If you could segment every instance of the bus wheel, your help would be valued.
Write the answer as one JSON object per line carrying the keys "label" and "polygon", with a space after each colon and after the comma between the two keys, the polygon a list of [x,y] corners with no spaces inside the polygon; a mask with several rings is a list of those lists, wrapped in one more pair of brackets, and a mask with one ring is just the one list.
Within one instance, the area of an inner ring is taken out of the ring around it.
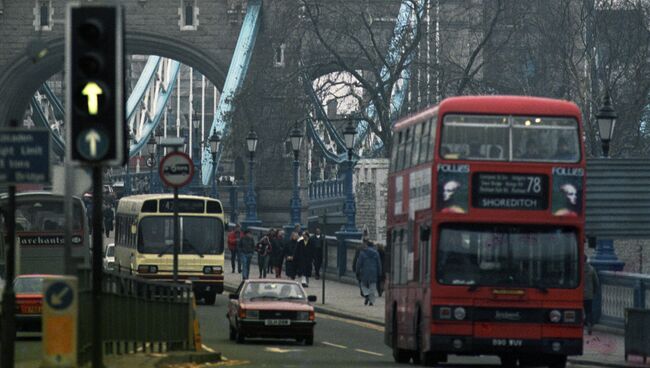
{"label": "bus wheel", "polygon": [[398,348],[398,328],[396,316],[394,311],[393,315],[392,328],[392,347],[393,357],[396,363],[408,363],[410,359],[411,355],[408,350]]}
{"label": "bus wheel", "polygon": [[214,305],[216,300],[216,290],[215,292],[211,292],[204,294],[204,300],[206,305]]}
{"label": "bus wheel", "polygon": [[501,366],[507,368],[513,368],[517,367],[517,357],[510,355],[504,355],[500,356]]}
{"label": "bus wheel", "polygon": [[436,354],[430,351],[424,351],[422,335],[421,320],[421,315],[418,310],[418,317],[417,321],[415,325],[416,331],[416,350],[413,355],[413,360],[414,364],[419,364],[425,366],[434,366],[441,361],[440,354]]}

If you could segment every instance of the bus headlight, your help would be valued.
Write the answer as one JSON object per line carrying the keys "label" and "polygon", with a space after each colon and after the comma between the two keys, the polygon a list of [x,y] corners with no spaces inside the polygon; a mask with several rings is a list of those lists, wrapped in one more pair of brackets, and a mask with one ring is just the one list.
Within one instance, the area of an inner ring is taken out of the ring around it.
{"label": "bus headlight", "polygon": [[466,315],[466,312],[464,308],[462,307],[456,307],[454,310],[454,318],[458,320],[462,320],[465,319]]}
{"label": "bus headlight", "polygon": [[149,273],[150,274],[154,274],[158,272],[158,267],[155,265],[139,265],[137,271],[138,273],[145,274]]}
{"label": "bus headlight", "polygon": [[203,269],[203,273],[206,274],[221,274],[222,272],[222,267],[220,266],[204,266]]}
{"label": "bus headlight", "polygon": [[551,322],[555,323],[559,323],[561,321],[562,317],[562,315],[560,311],[556,310],[552,310],[549,314],[549,318]]}

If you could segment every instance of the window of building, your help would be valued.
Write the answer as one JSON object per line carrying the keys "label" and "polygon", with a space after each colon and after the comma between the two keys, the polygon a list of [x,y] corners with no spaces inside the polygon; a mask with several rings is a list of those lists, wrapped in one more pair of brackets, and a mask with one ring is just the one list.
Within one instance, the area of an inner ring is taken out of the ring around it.
{"label": "window of building", "polygon": [[281,44],[275,46],[274,49],[274,66],[279,67],[283,67],[285,64],[285,47],[286,47],[285,43],[281,43]]}
{"label": "window of building", "polygon": [[34,10],[33,12],[35,17],[33,23],[36,31],[52,31],[52,16],[53,10],[51,0],[36,0]]}
{"label": "window of building", "polygon": [[179,26],[181,31],[190,31],[197,30],[199,25],[199,21],[198,16],[199,15],[198,0],[180,0],[178,12],[179,14]]}

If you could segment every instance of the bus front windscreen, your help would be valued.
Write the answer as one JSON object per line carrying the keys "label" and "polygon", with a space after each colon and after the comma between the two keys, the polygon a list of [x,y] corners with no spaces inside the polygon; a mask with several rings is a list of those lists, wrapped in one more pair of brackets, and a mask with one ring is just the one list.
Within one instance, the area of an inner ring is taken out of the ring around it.
{"label": "bus front windscreen", "polygon": [[485,225],[474,225],[447,225],[441,228],[438,241],[436,276],[438,283],[445,285],[506,286],[537,288],[541,290],[548,288],[576,288],[579,283],[579,258],[577,236],[575,229],[560,227]]}
{"label": "bus front windscreen", "polygon": [[[214,217],[180,216],[180,241],[179,254],[189,254],[202,256],[207,255],[214,255],[223,253],[224,247],[224,227],[221,220]],[[138,252],[146,254],[156,254],[161,255],[173,253],[174,227],[173,216],[153,216],[144,218],[139,222],[138,241]]]}

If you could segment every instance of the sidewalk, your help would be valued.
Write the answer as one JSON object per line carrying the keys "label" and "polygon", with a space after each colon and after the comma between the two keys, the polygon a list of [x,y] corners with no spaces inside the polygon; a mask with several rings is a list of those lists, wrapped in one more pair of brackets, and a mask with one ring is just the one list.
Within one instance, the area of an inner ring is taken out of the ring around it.
{"label": "sidewalk", "polygon": [[[322,303],[322,280],[316,280],[312,278],[306,291],[310,295],[316,295],[318,299],[314,306],[317,312],[384,326],[384,312],[385,302],[384,298],[378,298],[374,306],[364,306],[357,286],[328,279],[325,288],[325,304]],[[624,338],[622,330],[617,330],[597,325],[594,329],[592,336],[585,333],[583,355],[568,358],[571,363],[596,367],[650,367],[650,359],[645,366],[642,357],[636,356],[630,356],[627,363],[624,358]],[[226,272],[225,277],[225,290],[234,291],[241,281],[241,274]],[[255,264],[251,269],[251,278],[255,278],[258,274],[257,268]],[[269,277],[275,277],[271,273]]]}

